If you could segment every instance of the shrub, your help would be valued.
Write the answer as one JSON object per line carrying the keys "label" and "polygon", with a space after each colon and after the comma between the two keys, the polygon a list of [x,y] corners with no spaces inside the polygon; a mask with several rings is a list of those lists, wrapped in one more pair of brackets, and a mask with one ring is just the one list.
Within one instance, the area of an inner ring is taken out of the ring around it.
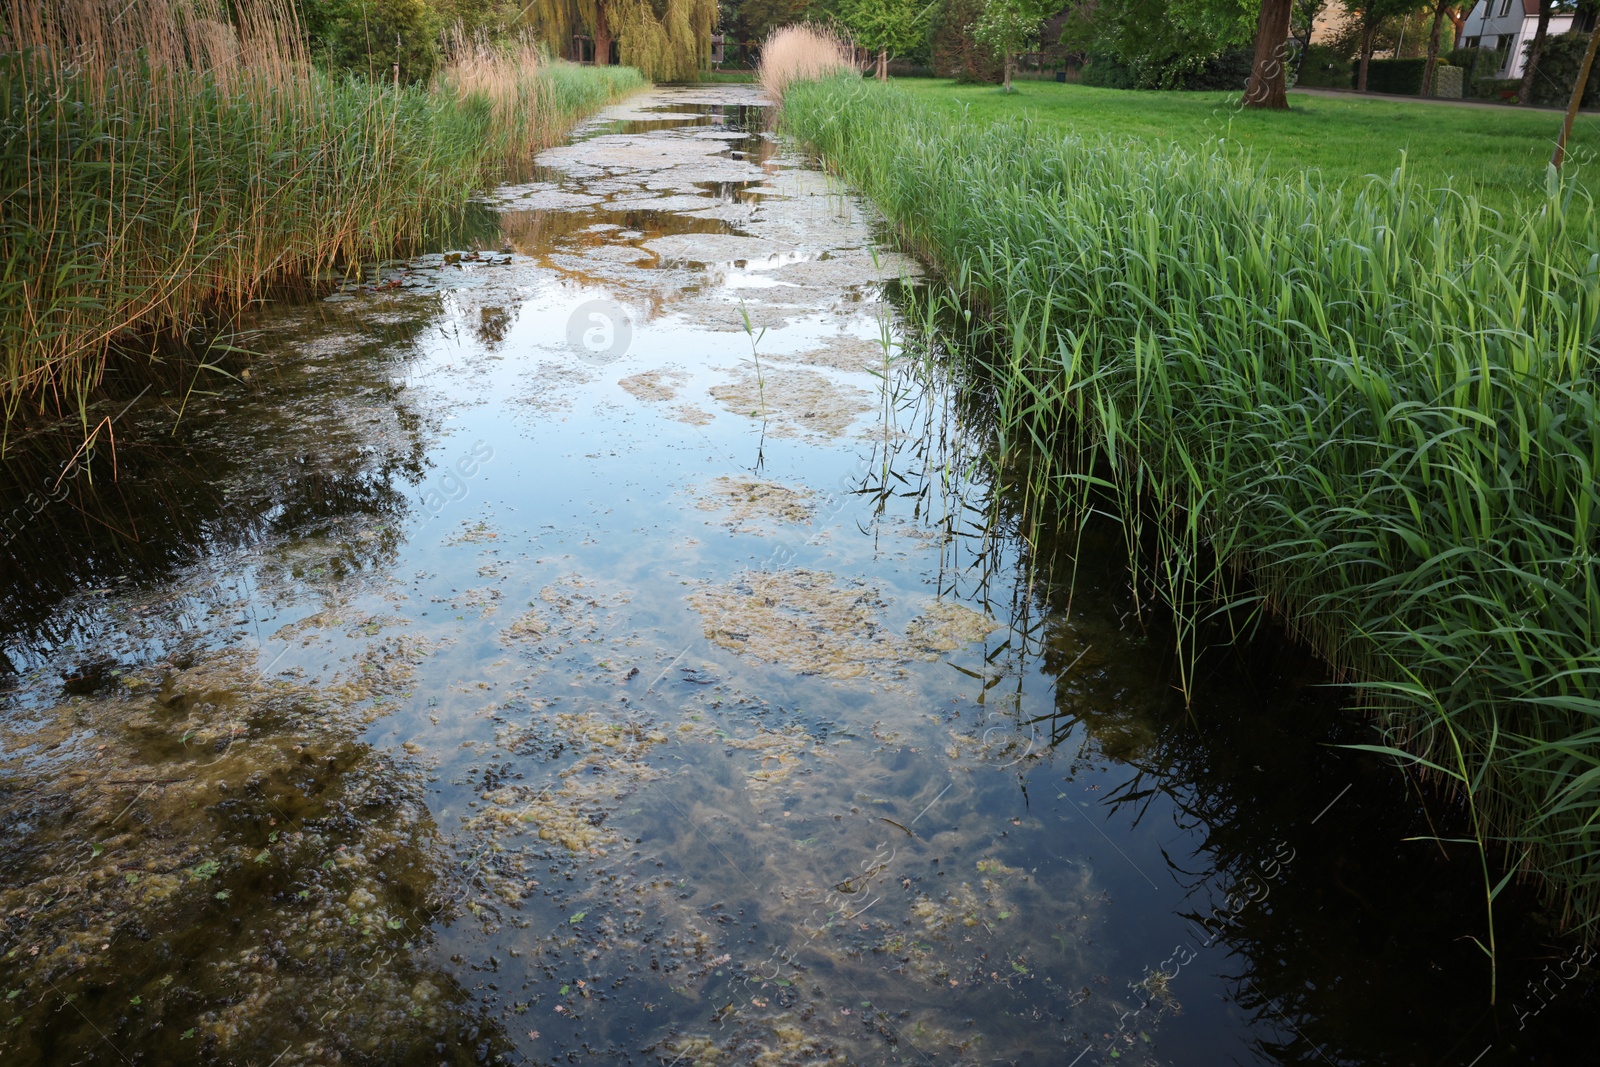
{"label": "shrub", "polygon": [[1141,56],[1131,60],[1109,53],[1091,52],[1082,73],[1081,84],[1121,89],[1204,91],[1244,91],[1253,66],[1253,47],[1227,50],[1209,57],[1179,55],[1159,57]]}
{"label": "shrub", "polygon": [[[1540,105],[1565,107],[1568,103],[1581,66],[1583,55],[1588,45],[1589,37],[1588,33],[1568,33],[1548,38],[1538,66],[1531,101]],[[1600,78],[1592,70],[1580,106],[1586,108],[1600,107]]]}
{"label": "shrub", "polygon": [[[1394,59],[1370,60],[1367,87],[1369,92],[1403,95],[1419,95],[1426,63],[1426,58]],[[1354,76],[1360,73],[1356,70]]]}
{"label": "shrub", "polygon": [[933,64],[937,74],[967,83],[998,83],[1002,78],[1001,62],[993,55],[993,50],[978,42],[974,34],[974,26],[984,10],[982,0],[946,0],[931,39]]}
{"label": "shrub", "polygon": [[425,82],[433,73],[440,58],[436,42],[446,23],[444,15],[423,0],[322,0],[306,4],[304,21],[313,58],[335,70],[369,75],[378,79],[388,79],[397,64],[401,81],[407,84]]}
{"label": "shrub", "polygon": [[1305,50],[1300,64],[1297,84],[1301,86],[1338,88],[1350,88],[1353,84],[1351,58],[1341,50],[1322,45],[1312,45]]}
{"label": "shrub", "polygon": [[1514,99],[1520,88],[1521,83],[1520,79],[1501,79],[1483,78],[1473,83],[1473,95],[1478,98],[1485,99]]}
{"label": "shrub", "polygon": [[1463,68],[1463,81],[1470,95],[1473,84],[1479,80],[1491,78],[1499,72],[1505,63],[1506,52],[1487,48],[1461,48],[1450,51],[1444,58],[1449,64]]}
{"label": "shrub", "polygon": [[1133,89],[1139,87],[1137,71],[1118,57],[1109,53],[1091,52],[1082,71],[1081,83],[1090,86],[1120,89]]}
{"label": "shrub", "polygon": [[1195,91],[1232,91],[1241,92],[1245,89],[1253,69],[1254,51],[1253,47],[1230,49],[1205,61],[1203,66],[1182,78],[1181,89]]}

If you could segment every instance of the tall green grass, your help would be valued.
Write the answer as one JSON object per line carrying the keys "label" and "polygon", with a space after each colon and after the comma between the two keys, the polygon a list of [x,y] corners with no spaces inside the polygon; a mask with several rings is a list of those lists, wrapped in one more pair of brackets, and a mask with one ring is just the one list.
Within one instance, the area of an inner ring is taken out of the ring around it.
{"label": "tall green grass", "polygon": [[462,47],[431,87],[406,88],[320,73],[307,60],[293,8],[275,1],[88,0],[72,5],[20,0],[0,29],[0,396],[8,441],[18,417],[84,411],[109,358],[124,358],[154,336],[182,336],[211,316],[257,300],[270,285],[405,249],[445,223],[475,191],[561,137],[584,114],[645,83],[627,68],[580,68],[545,61],[535,50]]}
{"label": "tall green grass", "polygon": [[989,390],[1006,446],[1033,456],[1038,492],[1057,508],[1111,508],[1122,520],[1142,584],[1170,605],[1182,633],[1185,686],[1206,620],[1269,613],[1316,647],[1340,675],[1367,689],[1402,757],[1448,784],[1470,810],[1493,909],[1492,863],[1541,876],[1565,922],[1590,929],[1600,920],[1600,442],[1600,236],[1593,204],[1553,178],[1526,216],[1502,217],[1454,191],[1427,191],[1401,173],[1354,188],[1272,177],[1235,155],[1041,133],[1024,122],[956,126],[900,90],[839,79],[788,86],[781,122],[874,201],[912,247],[942,269],[958,299],[988,318],[999,334],[975,387]]}

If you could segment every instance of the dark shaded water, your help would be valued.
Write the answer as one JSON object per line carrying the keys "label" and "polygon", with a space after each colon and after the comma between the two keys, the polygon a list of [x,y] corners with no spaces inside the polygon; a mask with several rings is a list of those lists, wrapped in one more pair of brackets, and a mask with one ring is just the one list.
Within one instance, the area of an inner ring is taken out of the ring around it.
{"label": "dark shaded water", "polygon": [[1470,853],[1406,839],[1449,832],[1450,813],[1384,765],[1337,746],[1368,739],[1311,662],[1272,641],[1207,656],[1193,708],[1176,699],[1168,635],[1133,609],[1118,532],[1100,528],[1032,555],[1018,538],[1015,492],[993,469],[984,421],[901,324],[895,296],[916,281],[916,265],[875,245],[860,205],[759,132],[758,97],[745,87],[658,91],[547,155],[536,181],[495,191],[500,228],[473,247],[374,269],[324,302],[261,313],[238,372],[107,408],[119,448],[64,465],[41,449],[13,461],[11,477],[61,497],[14,519],[0,601],[3,1062],[463,1063],[1464,1064],[1586,1062],[1594,980],[1568,943],[1545,935],[1515,887],[1500,899],[1501,1009],[1488,1008],[1481,887]]}

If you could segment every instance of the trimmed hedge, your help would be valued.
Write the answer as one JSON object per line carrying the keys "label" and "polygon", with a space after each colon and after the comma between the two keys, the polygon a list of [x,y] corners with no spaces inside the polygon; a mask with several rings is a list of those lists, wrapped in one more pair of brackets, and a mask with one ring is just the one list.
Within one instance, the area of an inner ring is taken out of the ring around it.
{"label": "trimmed hedge", "polygon": [[1436,65],[1432,95],[1441,98],[1458,99],[1463,96],[1464,74],[1461,68],[1441,63]]}
{"label": "trimmed hedge", "polygon": [[1520,89],[1520,79],[1496,79],[1484,78],[1474,83],[1474,96],[1484,99],[1499,99],[1507,92],[1514,94]]}

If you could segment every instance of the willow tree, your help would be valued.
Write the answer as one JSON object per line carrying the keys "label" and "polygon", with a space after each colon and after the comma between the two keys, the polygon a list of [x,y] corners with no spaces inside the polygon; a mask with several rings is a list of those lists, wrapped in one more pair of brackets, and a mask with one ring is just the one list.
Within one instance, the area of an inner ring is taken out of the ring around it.
{"label": "willow tree", "polygon": [[608,63],[613,40],[617,45],[619,63],[637,68],[644,76],[656,82],[694,80],[709,61],[712,26],[716,16],[716,0],[536,0],[527,8],[523,19],[559,55],[566,55],[573,35],[582,34],[593,40],[596,63]]}

